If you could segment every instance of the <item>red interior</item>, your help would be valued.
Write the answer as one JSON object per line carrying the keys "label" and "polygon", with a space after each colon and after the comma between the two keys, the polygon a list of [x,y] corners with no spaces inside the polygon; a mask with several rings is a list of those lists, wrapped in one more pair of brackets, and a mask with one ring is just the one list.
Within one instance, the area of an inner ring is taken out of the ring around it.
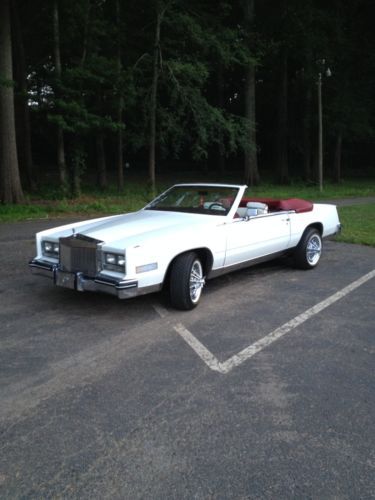
{"label": "red interior", "polygon": [[270,198],[253,198],[255,197],[247,198],[242,198],[239,207],[246,207],[247,203],[252,201],[259,202],[267,204],[270,213],[272,212],[292,210],[297,213],[301,213],[311,211],[313,208],[313,203],[305,200],[294,198],[283,200],[277,200]]}

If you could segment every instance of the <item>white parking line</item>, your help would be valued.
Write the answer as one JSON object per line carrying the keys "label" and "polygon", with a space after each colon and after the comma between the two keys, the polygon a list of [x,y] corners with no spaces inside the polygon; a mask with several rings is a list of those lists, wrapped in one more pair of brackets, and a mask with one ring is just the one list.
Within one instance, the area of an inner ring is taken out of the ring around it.
{"label": "white parking line", "polygon": [[222,365],[212,353],[200,342],[196,338],[195,336],[180,323],[174,326],[174,330],[185,340],[201,359],[213,370],[218,371],[222,373],[227,373],[222,369]]}
{"label": "white parking line", "polygon": [[294,329],[309,319],[356,289],[374,277],[375,277],[375,269],[365,275],[304,312],[262,338],[231,357],[226,361],[222,363],[199,341],[194,337],[192,333],[181,324],[174,325],[174,330],[183,338],[210,369],[225,374],[229,372],[234,368],[240,365],[262,350]]}
{"label": "white parking line", "polygon": [[157,304],[153,304],[152,306],[156,312],[162,319],[168,316],[168,310],[162,306]]}

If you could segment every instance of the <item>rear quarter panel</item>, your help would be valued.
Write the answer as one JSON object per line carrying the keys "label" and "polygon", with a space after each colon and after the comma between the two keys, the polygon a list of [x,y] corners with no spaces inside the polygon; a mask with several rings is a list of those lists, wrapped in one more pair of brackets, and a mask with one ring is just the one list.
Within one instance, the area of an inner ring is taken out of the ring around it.
{"label": "rear quarter panel", "polygon": [[300,240],[306,228],[311,225],[318,223],[322,225],[323,229],[323,233],[322,234],[323,238],[336,234],[338,230],[339,220],[336,206],[328,204],[314,204],[313,210],[309,212],[299,213],[290,213],[291,225],[291,235],[290,246],[291,248],[296,246]]}

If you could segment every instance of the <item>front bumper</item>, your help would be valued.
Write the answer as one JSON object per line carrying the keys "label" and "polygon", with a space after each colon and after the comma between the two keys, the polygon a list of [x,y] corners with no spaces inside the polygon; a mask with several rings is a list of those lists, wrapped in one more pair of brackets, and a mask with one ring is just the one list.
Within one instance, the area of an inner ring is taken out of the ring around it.
{"label": "front bumper", "polygon": [[83,273],[79,272],[74,273],[62,271],[57,264],[53,264],[49,262],[38,259],[34,259],[29,262],[29,266],[33,274],[43,276],[52,279],[55,285],[79,291],[86,291],[101,292],[117,296],[120,300],[158,291],[162,288],[159,285],[144,287],[138,287],[138,281],[132,280],[119,280],[103,275],[99,275],[94,278],[85,276]]}

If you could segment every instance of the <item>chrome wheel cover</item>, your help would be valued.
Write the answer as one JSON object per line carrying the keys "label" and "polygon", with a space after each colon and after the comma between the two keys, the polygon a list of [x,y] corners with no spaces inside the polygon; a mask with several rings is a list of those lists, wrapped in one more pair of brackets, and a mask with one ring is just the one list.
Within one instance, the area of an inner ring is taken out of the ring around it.
{"label": "chrome wheel cover", "polygon": [[311,236],[311,237],[308,241],[306,249],[306,257],[308,262],[311,266],[315,266],[318,262],[320,258],[322,250],[322,244],[320,236],[317,234],[315,234]]}
{"label": "chrome wheel cover", "polygon": [[199,301],[205,281],[203,274],[203,269],[200,260],[195,260],[192,265],[189,282],[190,294],[191,301],[195,304]]}

